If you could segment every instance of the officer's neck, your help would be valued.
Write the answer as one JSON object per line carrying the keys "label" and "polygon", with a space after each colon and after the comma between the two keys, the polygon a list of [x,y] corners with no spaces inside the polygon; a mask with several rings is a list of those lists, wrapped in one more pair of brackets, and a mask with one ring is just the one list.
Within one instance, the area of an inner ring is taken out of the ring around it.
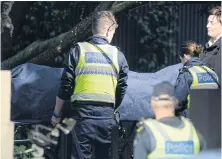
{"label": "officer's neck", "polygon": [[105,38],[108,42],[109,43],[112,41],[108,38],[110,37],[108,37],[104,34],[93,34],[94,37],[100,37]]}
{"label": "officer's neck", "polygon": [[93,36],[99,36],[106,37],[106,35],[104,34],[93,34]]}
{"label": "officer's neck", "polygon": [[175,115],[175,113],[173,112],[159,112],[155,114],[155,119],[157,120],[168,117],[174,117]]}

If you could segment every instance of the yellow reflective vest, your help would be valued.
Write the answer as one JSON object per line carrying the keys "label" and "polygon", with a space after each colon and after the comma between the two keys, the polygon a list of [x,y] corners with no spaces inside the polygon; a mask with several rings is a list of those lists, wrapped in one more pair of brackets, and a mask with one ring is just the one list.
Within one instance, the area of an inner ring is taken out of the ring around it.
{"label": "yellow reflective vest", "polygon": [[[96,46],[101,48],[103,52],[101,52],[95,47],[91,44],[87,42],[78,43],[80,50],[80,54],[78,63],[75,69],[75,76],[76,74],[74,92],[71,98],[72,103],[74,100],[81,101],[95,101],[100,102],[115,103],[115,94],[117,83],[117,79],[119,71],[118,58],[117,60],[118,49],[115,47],[108,44],[101,44]],[[112,62],[113,67],[107,59],[104,54],[106,54]],[[117,72],[115,72],[113,66],[116,68]]]}
{"label": "yellow reflective vest", "polygon": [[[192,66],[194,67],[190,67],[188,70],[191,74],[193,78],[193,81],[190,88],[193,89],[200,88],[205,89],[218,88],[218,86],[216,82],[214,80],[209,74],[210,73],[218,82],[218,77],[216,73],[212,70],[209,68],[205,66]],[[190,108],[190,96],[189,94],[187,98],[188,102],[188,108]]]}
{"label": "yellow reflective vest", "polygon": [[144,125],[148,127],[151,131],[154,136],[156,145],[154,150],[149,154],[147,155],[148,159],[158,159],[188,157],[192,156],[199,153],[200,149],[200,143],[196,130],[193,125],[189,120],[182,117],[181,116],[181,121],[182,119],[184,123],[184,128],[175,128],[162,123],[152,119],[148,119],[144,121]]}

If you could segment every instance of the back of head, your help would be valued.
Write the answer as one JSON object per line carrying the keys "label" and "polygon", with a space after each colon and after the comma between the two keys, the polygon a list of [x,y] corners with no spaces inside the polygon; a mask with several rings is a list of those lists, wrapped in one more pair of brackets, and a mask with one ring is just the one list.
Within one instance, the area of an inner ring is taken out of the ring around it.
{"label": "back of head", "polygon": [[217,20],[221,23],[222,23],[221,15],[221,11],[222,7],[220,6],[218,6],[213,8],[209,11],[209,15],[213,15],[216,16]]}
{"label": "back of head", "polygon": [[107,34],[105,33],[109,30],[112,30],[116,28],[117,24],[114,16],[111,12],[107,11],[102,11],[98,12],[93,15],[92,22],[92,32],[94,35],[98,34],[102,35],[100,34]]}
{"label": "back of head", "polygon": [[200,44],[199,46],[196,42],[190,41],[186,41],[188,42],[183,43],[180,48],[179,55],[182,57],[184,57],[184,53],[186,55],[190,55],[192,57],[200,57],[201,52],[202,54],[203,48]]}
{"label": "back of head", "polygon": [[174,96],[174,89],[173,85],[172,85],[168,82],[163,82],[161,83],[160,83],[154,86],[151,100],[152,102],[152,106],[155,107],[163,108],[167,108],[169,107],[174,109],[175,107],[176,102],[176,98]]}

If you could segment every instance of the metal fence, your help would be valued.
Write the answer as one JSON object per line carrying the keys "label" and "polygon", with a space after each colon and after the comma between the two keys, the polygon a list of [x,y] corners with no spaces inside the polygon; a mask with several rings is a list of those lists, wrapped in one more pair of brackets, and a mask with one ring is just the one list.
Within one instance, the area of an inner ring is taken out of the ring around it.
{"label": "metal fence", "polygon": [[[198,43],[203,45],[208,39],[206,27],[207,21],[207,13],[201,13],[201,9],[203,10],[209,4],[206,2],[187,2],[181,4],[178,9],[179,10],[174,13],[179,15],[178,21],[177,23],[178,31],[175,36],[169,37],[169,41],[171,40],[176,43],[176,47],[171,49],[167,54],[164,55],[168,57],[167,65],[175,64],[179,62],[179,58],[175,55],[180,45],[184,42],[188,40],[192,40]],[[120,49],[125,55],[130,67],[130,70],[137,71],[138,69],[138,63],[134,60],[138,59],[138,55],[140,54],[141,50],[144,50],[143,46],[140,42],[141,28],[138,27],[136,20],[129,18],[128,14],[121,14],[116,18],[119,24],[119,28],[118,28],[114,37],[113,44],[119,47]],[[145,6],[137,8],[137,12],[142,16],[146,15],[149,9],[149,5],[145,5]],[[210,5],[215,6],[219,4],[219,2],[211,2]],[[171,22],[169,20],[169,27]],[[151,25],[153,24],[148,24]]]}
{"label": "metal fence", "polygon": [[[208,39],[206,31],[207,14],[200,14],[200,9],[206,8],[206,6],[213,6],[220,5],[220,2],[181,2],[181,4],[169,20],[168,20],[166,25],[169,30],[176,27],[178,30],[173,36],[169,36],[166,42],[175,44],[171,48],[164,52],[158,52],[158,56],[163,58],[159,58],[156,62],[156,69],[158,69],[158,66],[163,64],[168,66],[179,62],[179,59],[176,54],[179,46],[184,42],[188,40],[192,40],[197,42],[203,45]],[[131,10],[127,12],[123,13],[117,15],[117,20],[119,24],[119,27],[116,31],[112,44],[118,46],[125,55],[130,67],[130,70],[139,72],[143,71],[148,72],[152,72],[149,69],[143,70],[140,69],[141,66],[138,61],[145,54],[149,54],[149,50],[146,49],[145,45],[140,43],[141,37],[145,35],[138,23],[139,22],[128,15],[132,14],[136,12],[142,17],[147,15],[150,10],[151,4],[157,3],[159,2],[150,1],[145,5]],[[68,15],[64,20],[59,20],[60,24],[55,28],[61,28],[61,33],[67,31],[91,13],[99,3],[99,1],[95,2],[71,2],[74,4],[73,7],[67,7],[68,3],[62,2],[55,3],[55,5],[59,11],[64,11],[64,8],[68,8],[70,11]],[[48,31],[44,24],[42,27],[36,27],[37,31],[36,35],[40,35],[46,39],[51,38],[49,29]],[[38,18],[38,25],[40,25],[40,22],[44,20],[44,16],[38,13],[46,11],[43,7],[38,10],[40,11],[35,13]],[[171,24],[174,14],[179,16],[176,26]],[[30,38],[30,41],[35,41],[36,40],[34,36],[27,36],[26,39]],[[146,25],[152,26],[154,22],[150,22]],[[49,5],[49,2],[38,2],[40,3],[44,3]],[[23,25],[30,25],[28,20],[28,22]]]}

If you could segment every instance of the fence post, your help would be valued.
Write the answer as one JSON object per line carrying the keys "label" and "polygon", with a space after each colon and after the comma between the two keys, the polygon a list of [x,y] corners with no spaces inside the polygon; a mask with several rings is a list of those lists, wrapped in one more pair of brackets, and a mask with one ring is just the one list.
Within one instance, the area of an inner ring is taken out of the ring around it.
{"label": "fence post", "polygon": [[0,120],[0,143],[1,143],[0,148],[0,158],[5,159],[11,159],[15,157],[13,157],[14,147],[14,124],[15,123],[11,122],[11,85],[11,72],[9,71],[1,71],[1,98],[0,115],[1,113]]}

